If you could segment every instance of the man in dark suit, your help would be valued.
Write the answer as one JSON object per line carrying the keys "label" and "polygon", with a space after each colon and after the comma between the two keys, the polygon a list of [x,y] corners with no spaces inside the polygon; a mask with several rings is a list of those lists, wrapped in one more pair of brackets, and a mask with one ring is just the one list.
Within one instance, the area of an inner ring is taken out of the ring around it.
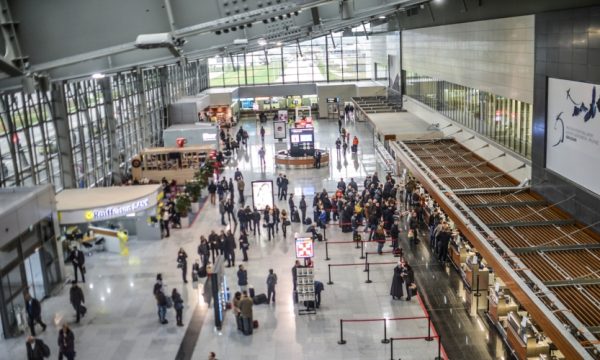
{"label": "man in dark suit", "polygon": [[79,271],[83,282],[85,283],[85,258],[84,253],[77,248],[73,248],[70,254],[69,259],[72,263],[74,272],[74,276],[76,283],[78,280],[78,269]]}
{"label": "man in dark suit", "polygon": [[44,332],[47,326],[41,319],[41,305],[39,301],[31,296],[29,293],[25,294],[26,310],[28,318],[28,324],[30,328],[31,334],[33,336],[35,336],[35,323],[39,323],[42,327]]}
{"label": "man in dark suit", "polygon": [[45,356],[45,349],[47,349],[47,345],[41,340],[37,339],[33,336],[29,336],[26,343],[27,355],[27,360],[44,360]]}
{"label": "man in dark suit", "polygon": [[80,323],[80,317],[85,316],[86,309],[83,305],[85,301],[83,292],[81,288],[77,286],[77,282],[72,280],[72,286],[70,290],[70,301],[72,305],[76,312],[76,323]]}

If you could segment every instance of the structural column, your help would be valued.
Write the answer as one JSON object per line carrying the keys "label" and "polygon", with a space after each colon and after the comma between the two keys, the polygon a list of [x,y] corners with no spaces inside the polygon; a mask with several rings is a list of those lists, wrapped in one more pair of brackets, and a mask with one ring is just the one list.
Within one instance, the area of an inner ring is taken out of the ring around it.
{"label": "structural column", "polygon": [[63,82],[53,82],[51,90],[52,95],[51,98],[54,123],[56,130],[56,139],[59,151],[60,166],[62,183],[65,189],[73,188],[77,188],[71,137],[67,108],[67,104],[64,89]]}

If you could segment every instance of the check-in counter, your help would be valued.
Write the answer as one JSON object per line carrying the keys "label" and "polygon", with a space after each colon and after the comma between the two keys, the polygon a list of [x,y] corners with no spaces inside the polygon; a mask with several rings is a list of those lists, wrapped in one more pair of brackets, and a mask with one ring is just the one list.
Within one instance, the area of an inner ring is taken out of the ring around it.
{"label": "check-in counter", "polygon": [[507,315],[511,312],[517,312],[519,307],[512,296],[505,294],[501,292],[491,291],[488,297],[489,301],[489,308],[488,312],[490,317],[495,323],[500,324],[504,329]]}
{"label": "check-in counter", "polygon": [[510,312],[508,315],[507,340],[512,349],[515,350],[515,354],[519,360],[536,360],[540,359],[540,355],[549,355],[549,344],[547,340],[528,319],[522,319],[527,314],[516,312]]}

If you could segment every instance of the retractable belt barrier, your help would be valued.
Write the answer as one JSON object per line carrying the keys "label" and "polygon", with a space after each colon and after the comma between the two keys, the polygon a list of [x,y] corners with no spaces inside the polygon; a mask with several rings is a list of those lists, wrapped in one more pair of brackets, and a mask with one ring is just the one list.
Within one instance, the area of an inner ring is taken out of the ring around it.
{"label": "retractable belt barrier", "polygon": [[[358,266],[364,266],[364,264],[362,263],[345,263],[343,264],[328,264],[328,285],[333,285],[334,283],[332,280],[331,272],[331,268],[334,267]],[[372,283],[371,279],[370,278],[370,266],[373,265],[386,265],[397,264],[396,260],[393,262],[376,262],[368,263],[367,261],[367,279],[364,283]]]}
{"label": "retractable belt barrier", "polygon": [[[361,248],[361,255],[359,259],[365,259],[364,250],[364,244],[367,243],[375,243],[379,242],[374,240],[370,241],[365,240],[353,241],[328,241],[325,239],[325,256],[326,254],[325,260],[327,261],[331,260],[328,249],[329,244],[347,244],[351,243],[356,245],[355,248],[357,249]],[[391,237],[386,237],[387,240],[383,241],[384,243],[387,242],[391,242],[395,241],[390,238]],[[360,247],[359,245],[360,242]]]}

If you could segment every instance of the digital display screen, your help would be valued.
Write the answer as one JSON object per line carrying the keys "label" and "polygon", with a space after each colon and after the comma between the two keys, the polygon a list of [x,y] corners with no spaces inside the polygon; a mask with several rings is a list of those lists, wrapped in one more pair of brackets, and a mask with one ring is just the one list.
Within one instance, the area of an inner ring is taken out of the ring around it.
{"label": "digital display screen", "polygon": [[312,134],[301,134],[300,137],[300,142],[311,142],[312,140]]}
{"label": "digital display screen", "polygon": [[273,194],[273,182],[269,180],[270,181],[252,181],[252,190],[253,204],[255,208],[261,211],[265,209],[267,205],[272,209],[274,201]]}
{"label": "digital display screen", "polygon": [[291,135],[291,141],[292,143],[296,143],[300,142],[300,135],[296,135],[298,134],[294,135]]}

